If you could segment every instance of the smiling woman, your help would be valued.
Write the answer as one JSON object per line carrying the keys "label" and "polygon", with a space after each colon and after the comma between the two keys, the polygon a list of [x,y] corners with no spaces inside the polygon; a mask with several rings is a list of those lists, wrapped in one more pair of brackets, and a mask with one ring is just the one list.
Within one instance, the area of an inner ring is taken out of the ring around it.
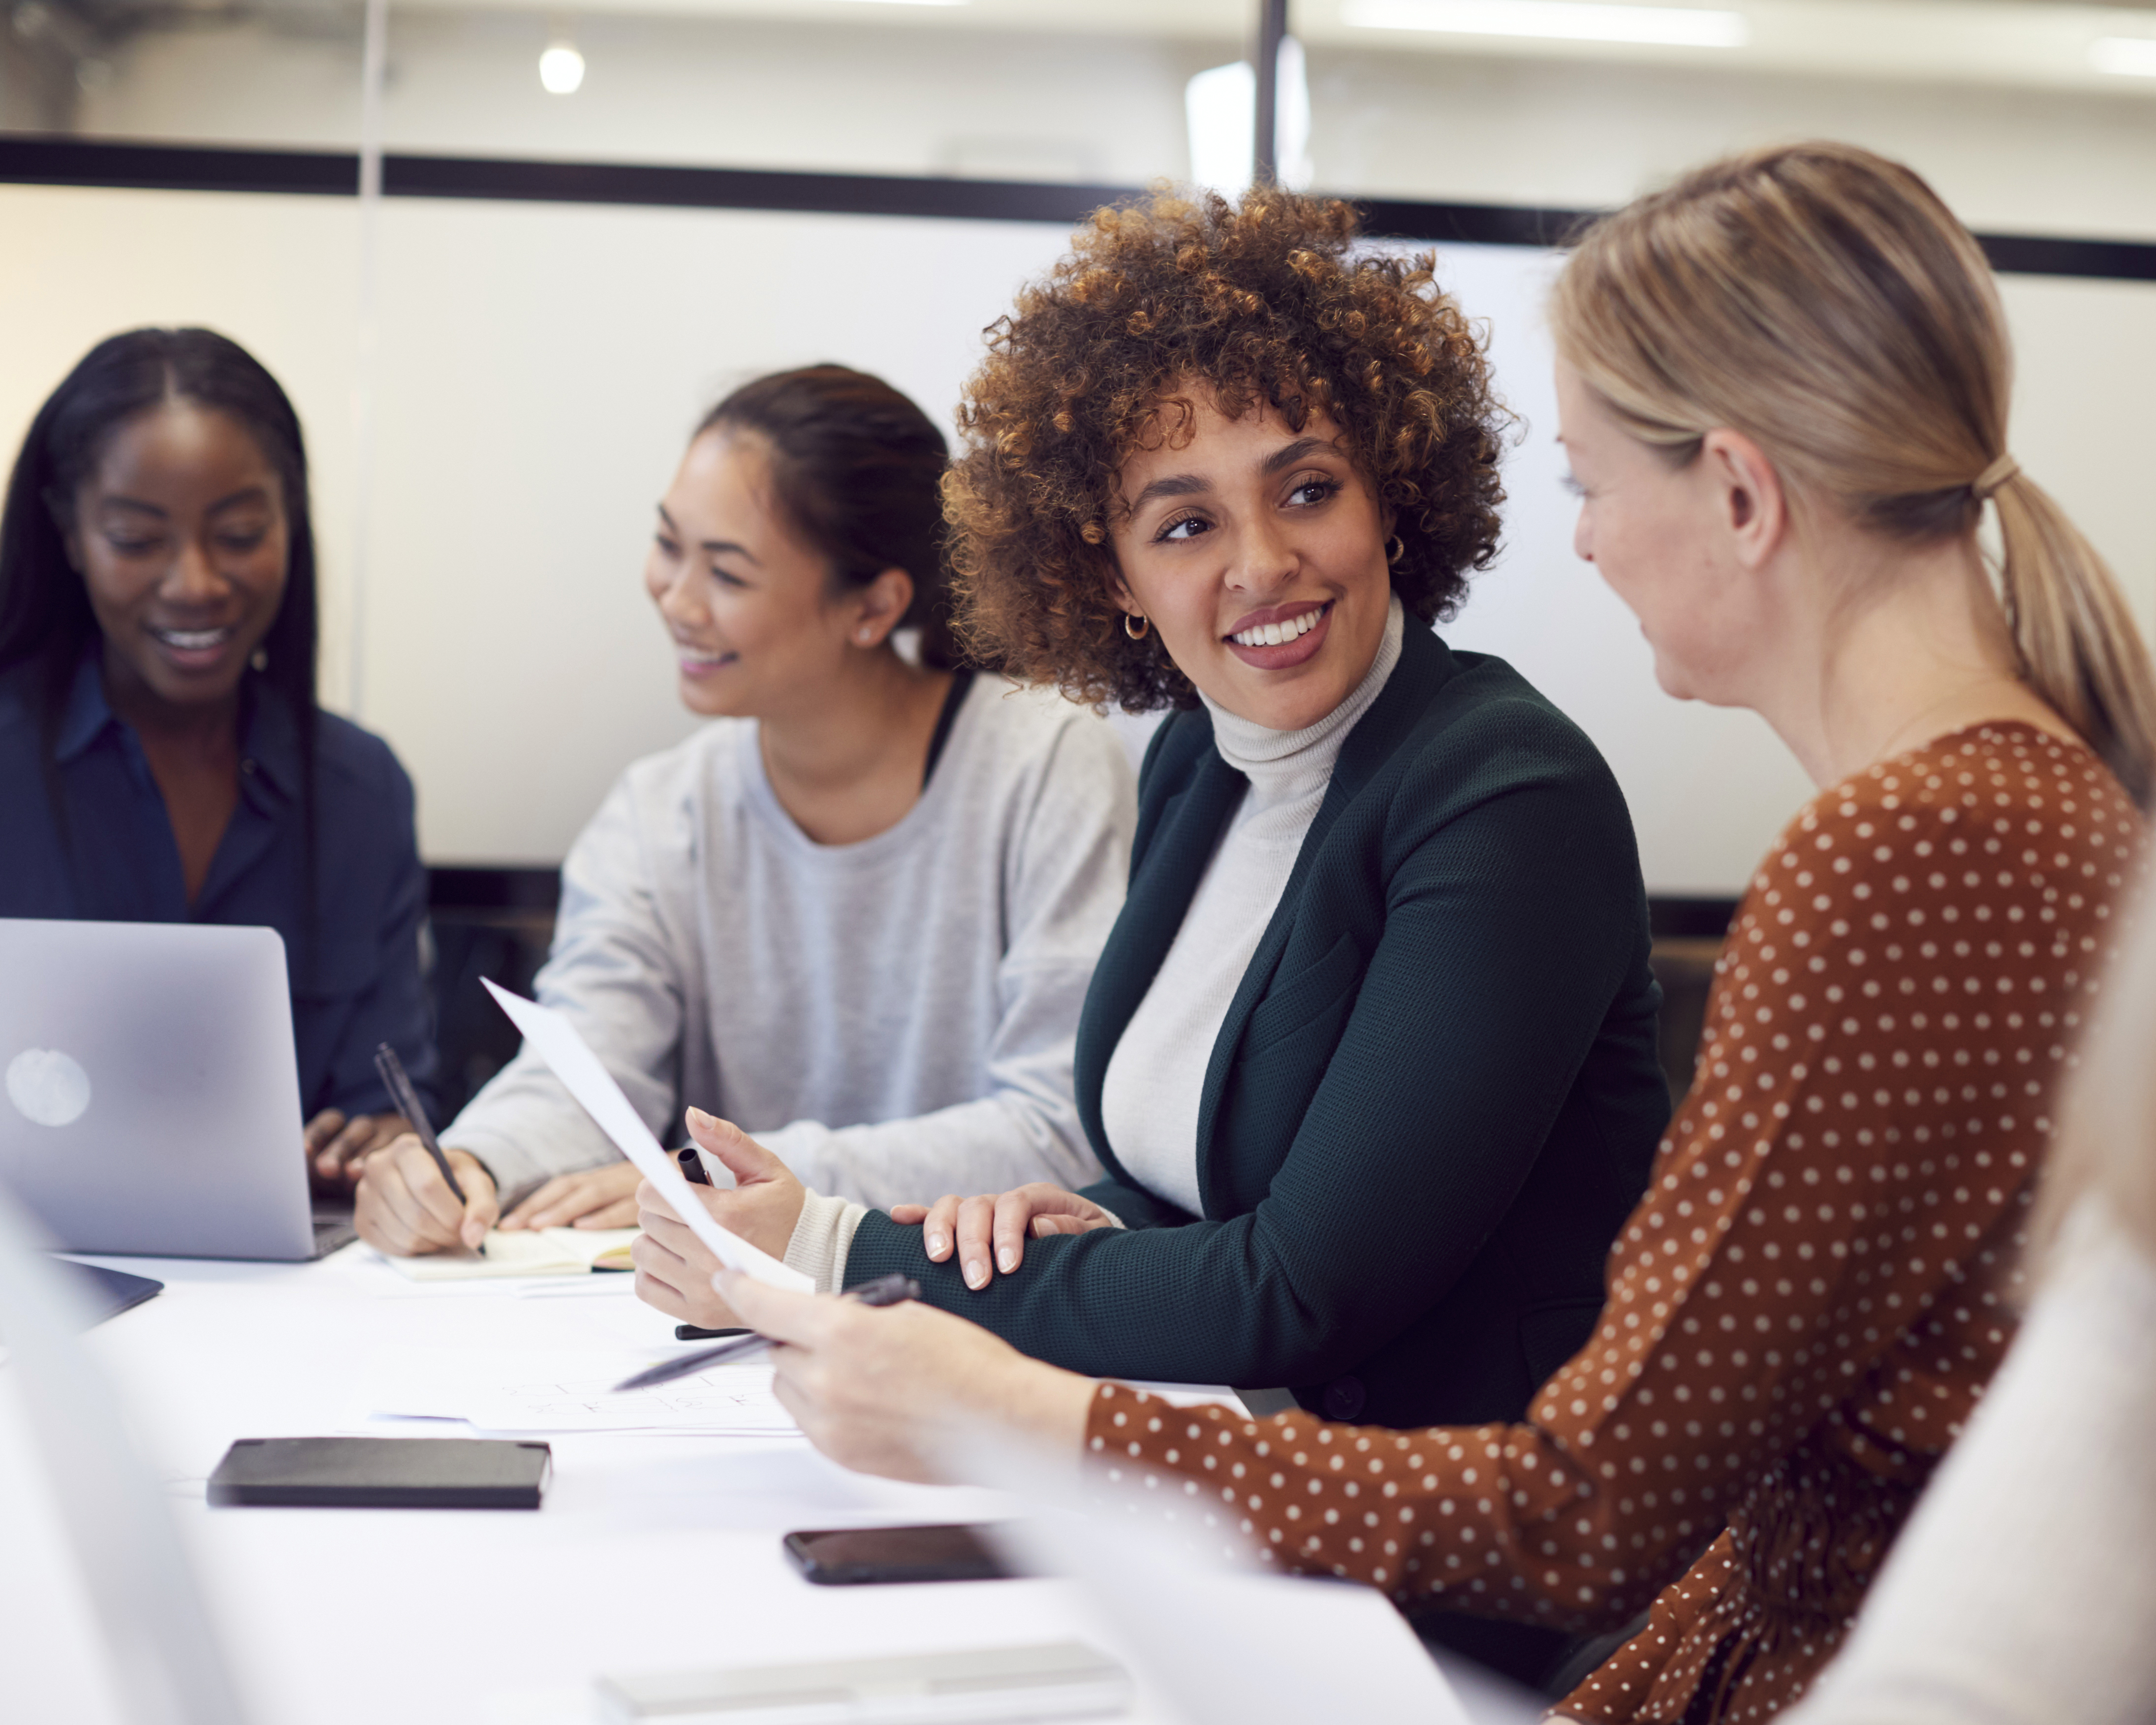
{"label": "smiling woman", "polygon": [[408,779],[381,741],[316,708],[316,574],[303,439],[294,409],[272,377],[237,345],[207,330],[140,330],[104,341],[78,365],[38,412],[14,468],[0,531],[0,916],[266,924],[279,930],[288,951],[311,1169],[321,1184],[346,1184],[365,1153],[402,1128],[372,1063],[375,1047],[390,1041],[422,1085],[435,1065],[419,970],[418,927],[425,903]]}
{"label": "smiling woman", "polygon": [[[2145,1276],[2112,1254],[2066,1310],[2100,1317],[2059,1355],[2057,1306],[2038,1322],[2036,1360],[1986,1389],[2015,1332],[2030,1203],[2092,1004],[2129,1007],[2093,1055],[2147,1070],[2146,977],[2104,975],[2129,886],[2146,868],[2156,672],[2104,562],[2005,447],[2011,362],[2001,306],[1978,244],[1917,174],[1854,146],[1820,141],[1711,162],[1597,225],[1573,253],[1552,300],[1563,439],[1583,497],[1576,545],[1638,615],[1666,687],[1760,713],[1820,784],[1758,869],[1718,963],[1695,1077],[1606,1265],[1606,1301],[1584,1348],[1547,1378],[1526,1417],[1389,1431],[1287,1412],[1264,1421],[1055,1371],[923,1306],[880,1312],[721,1278],[744,1320],[777,1340],[778,1394],[821,1446],[850,1465],[911,1474],[956,1461],[949,1424],[981,1414],[1100,1461],[1139,1502],[1204,1527],[1240,1530],[1274,1563],[1383,1587],[1403,1605],[1605,1632],[1572,1666],[1559,1717],[1606,1725],[1742,1725],[1783,1715],[1834,1658],[1891,1547],[1901,1579],[1820,1720],[2146,1719],[2146,1596],[2090,1552],[2136,1549],[2133,1481],[2102,1470],[2107,1448],[2146,1471],[2144,1410],[2127,1395]],[[2146,1127],[2108,1089],[2067,1108],[2082,1170],[2092,1143],[2145,1153]],[[1900,1531],[1943,1456],[1979,1445],[1927,1530]],[[1378,1243],[1418,1219],[1395,1202],[1368,1225]],[[2036,1495],[2067,1476],[2097,1481],[2071,1500]],[[1979,538],[1986,511],[1997,512],[1998,564]]]}
{"label": "smiling woman", "polygon": [[[950,631],[937,488],[947,458],[943,436],[915,403],[875,377],[830,364],[755,379],[716,405],[697,432],[660,503],[644,583],[675,648],[681,701],[711,723],[678,748],[631,765],[565,862],[562,910],[539,997],[572,1017],[657,1133],[676,1133],[687,1103],[743,1118],[822,1200],[763,1183],[770,1249],[794,1260],[827,1254],[850,1200],[885,1203],[947,1183],[1086,1178],[1096,1170],[1071,1102],[1072,1036],[1094,960],[1120,903],[1131,822],[1129,769],[1119,741],[1091,715],[962,667]],[[527,1050],[442,1132],[467,1201],[459,1201],[415,1137],[376,1160],[358,1194],[362,1237],[400,1253],[476,1243],[506,1199],[506,1228],[631,1222],[637,1174]]]}
{"label": "smiling woman", "polygon": [[[1423,266],[1356,254],[1348,207],[1261,192],[1233,208],[1216,199],[1101,212],[1052,276],[1024,292],[965,399],[966,447],[945,486],[968,639],[1024,676],[1133,709],[1174,706],[1147,757],[1128,900],[1101,957],[1077,1032],[1076,1112],[1108,1178],[1081,1193],[1045,1183],[872,1212],[850,1206],[814,1264],[782,1227],[812,1199],[719,1122],[691,1125],[744,1183],[710,1200],[720,1219],[839,1286],[892,1271],[1037,1357],[1084,1372],[1235,1384],[1270,1402],[1385,1423],[1518,1418],[1537,1381],[1583,1341],[1599,1303],[1601,1261],[1642,1183],[1668,1105],[1657,1065],[1645,901],[1626,809],[1606,768],[1581,733],[1502,660],[1450,650],[1429,629],[1496,547],[1499,414],[1474,335]],[[639,1251],[644,1296],[678,1316],[724,1322],[701,1246],[656,1209]],[[1445,1633],[1522,1675],[1539,1676],[1556,1642],[1532,1626],[1458,1625]]]}

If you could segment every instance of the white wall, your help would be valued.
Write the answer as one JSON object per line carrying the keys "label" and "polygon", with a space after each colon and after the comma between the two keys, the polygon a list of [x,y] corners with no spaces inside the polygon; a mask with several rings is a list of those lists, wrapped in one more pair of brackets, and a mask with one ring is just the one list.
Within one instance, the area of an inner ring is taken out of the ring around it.
{"label": "white wall", "polygon": [[[590,69],[579,94],[557,99],[538,89],[536,60],[554,24],[545,12],[398,9],[392,12],[385,130],[391,148],[464,153],[1109,181],[1129,185],[1188,172],[1182,88],[1190,73],[1242,51],[1212,37],[964,29],[939,8],[918,17],[951,27],[588,13],[573,22]],[[2156,235],[2156,86],[2129,78],[2083,90],[1803,75],[1702,64],[1695,68],[1436,51],[1432,46],[1363,49],[1318,40],[1311,49],[1316,183],[1342,193],[1577,208],[1612,205],[1696,162],[1736,147],[1814,135],[1844,137],[1910,161],[1978,228],[2070,234]],[[91,135],[353,147],[358,128],[357,39],[191,19],[185,28],[134,36],[80,105],[80,128]]]}
{"label": "white wall", "polygon": [[[628,16],[584,17],[575,28],[588,67],[583,87],[570,99],[543,93],[535,69],[552,25],[544,14],[393,12],[383,125],[389,148],[416,151],[1135,183],[1188,173],[1182,89],[1189,74],[1231,54],[1172,39],[998,32],[960,37],[914,29]],[[357,43],[249,25],[139,34],[114,58],[110,80],[84,98],[78,126],[88,134],[354,148],[359,128]]]}
{"label": "white wall", "polygon": [[2156,236],[2156,105],[2140,80],[2120,80],[2117,93],[1922,84],[1487,58],[1338,54],[1312,57],[1313,145],[1320,184],[1358,193],[1584,209],[1614,207],[1720,153],[1818,136],[1858,143],[1906,162],[1927,176],[1964,220],[1979,230],[2112,237]]}
{"label": "white wall", "polygon": [[[420,785],[423,845],[434,861],[554,861],[624,761],[685,734],[667,655],[639,582],[651,508],[700,410],[736,380],[780,366],[829,357],[875,369],[947,418],[986,325],[1065,244],[1060,228],[1034,225],[390,200],[381,231],[382,369],[357,716],[392,740]],[[315,453],[327,603],[326,692],[350,707],[357,207],[346,201],[0,187],[0,445],[12,449],[41,397],[99,336],[142,321],[208,321],[244,341],[284,379],[301,408]],[[1526,250],[1454,248],[1441,271],[1471,311],[1491,320],[1500,384],[1526,428],[1508,467],[1507,551],[1447,634],[1458,644],[1503,653],[1576,716],[1611,758],[1632,805],[1650,886],[1666,891],[1734,892],[1806,787],[1758,720],[1666,701],[1630,618],[1569,552],[1571,506],[1560,490],[1539,299],[1552,260]],[[2156,288],[2018,279],[2006,285],[2024,362],[2015,446],[2117,562],[2145,619],[2156,615],[2156,525],[2145,505],[2151,438],[2138,404],[2156,394]]]}
{"label": "white wall", "polygon": [[[1555,259],[1548,254],[1496,249],[1450,248],[1440,274],[1471,311],[1490,316],[1499,387],[1524,422],[1525,437],[1507,463],[1507,550],[1498,567],[1477,579],[1461,618],[1444,633],[1455,644],[1500,653],[1561,704],[1592,736],[1615,769],[1632,812],[1650,891],[1734,895],[1787,817],[1811,793],[1808,781],[1761,720],[1749,714],[1670,701],[1654,685],[1650,655],[1630,615],[1570,549],[1574,506],[1561,489],[1548,338],[1537,306]],[[2146,630],[2156,623],[2156,523],[2146,477],[2156,443],[2139,403],[2156,385],[2156,286],[2008,278],[2002,283],[2020,360],[2011,444],[2036,481],[2051,488],[2114,564]]]}
{"label": "white wall", "polygon": [[406,755],[427,789],[427,844],[434,856],[556,859],[624,759],[684,734],[669,654],[640,583],[653,508],[701,412],[732,385],[766,370],[829,358],[880,372],[947,425],[984,326],[1004,308],[1018,280],[1056,255],[1060,228],[779,215],[393,202],[385,212],[382,449],[368,608],[367,714]]}
{"label": "white wall", "polygon": [[[0,459],[11,462],[38,405],[88,349],[105,336],[144,324],[208,324],[239,337],[278,377],[299,407],[308,439],[332,639],[341,639],[344,570],[352,536],[354,462],[352,393],[359,234],[357,203],[346,199],[132,193],[0,186]],[[325,694],[337,705],[346,698],[333,652]]]}

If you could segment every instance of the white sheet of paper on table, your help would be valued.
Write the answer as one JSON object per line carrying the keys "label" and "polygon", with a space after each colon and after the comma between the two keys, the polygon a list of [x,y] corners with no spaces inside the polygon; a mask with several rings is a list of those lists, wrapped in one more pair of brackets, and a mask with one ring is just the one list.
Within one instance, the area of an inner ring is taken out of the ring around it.
{"label": "white sheet of paper on table", "polygon": [[562,1015],[485,980],[486,988],[524,1036],[607,1136],[667,1199],[678,1215],[723,1263],[771,1286],[804,1292],[814,1291],[814,1281],[724,1228],[698,1203],[673,1158],[665,1153],[614,1080],[572,1026]]}
{"label": "white sheet of paper on table", "polygon": [[501,1432],[661,1430],[733,1435],[793,1434],[798,1428],[771,1393],[772,1370],[766,1362],[721,1365],[643,1391],[614,1394],[611,1386],[665,1355],[648,1351],[591,1349],[479,1349],[418,1347],[385,1350],[375,1358],[371,1400],[376,1414],[466,1420],[480,1430]]}

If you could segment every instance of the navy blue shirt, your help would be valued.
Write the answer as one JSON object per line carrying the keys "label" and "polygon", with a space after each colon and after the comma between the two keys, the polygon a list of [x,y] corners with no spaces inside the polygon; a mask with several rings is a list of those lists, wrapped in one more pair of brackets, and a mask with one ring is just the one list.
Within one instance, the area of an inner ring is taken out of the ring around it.
{"label": "navy blue shirt", "polygon": [[54,742],[59,786],[68,819],[65,841],[56,823],[42,759],[35,672],[28,666],[0,675],[0,916],[270,926],[285,942],[302,1103],[308,1117],[328,1106],[352,1114],[388,1111],[392,1106],[372,1063],[377,1045],[389,1041],[424,1093],[437,1065],[420,964],[420,927],[426,906],[425,876],[416,849],[413,787],[387,744],[370,733],[326,712],[316,717],[317,892],[311,932],[305,885],[299,731],[281,696],[251,675],[242,685],[240,796],[192,907],[168,814],[136,731],[108,706],[94,651],[80,667]]}

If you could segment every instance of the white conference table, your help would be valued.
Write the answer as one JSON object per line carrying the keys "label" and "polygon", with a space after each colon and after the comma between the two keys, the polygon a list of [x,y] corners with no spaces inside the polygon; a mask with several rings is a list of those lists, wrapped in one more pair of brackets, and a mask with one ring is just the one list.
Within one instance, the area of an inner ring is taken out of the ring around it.
{"label": "white conference table", "polygon": [[[807,1584],[782,1553],[780,1535],[789,1528],[993,1519],[1012,1507],[993,1492],[896,1484],[845,1471],[795,1437],[734,1438],[634,1433],[553,1434],[554,1477],[538,1512],[210,1508],[204,1481],[235,1437],[340,1435],[370,1430],[371,1366],[378,1351],[403,1348],[639,1348],[672,1343],[670,1321],[634,1299],[626,1275],[578,1279],[578,1294],[502,1282],[411,1284],[357,1244],[316,1265],[285,1266],[139,1259],[90,1259],[164,1281],[162,1294],[100,1326],[85,1338],[131,1409],[138,1449],[162,1482],[258,1722],[322,1725],[450,1720],[546,1725],[593,1720],[595,1676],[1080,1639],[1123,1653],[1073,1584],[1048,1579],[829,1589]],[[114,1717],[94,1676],[99,1651],[49,1507],[35,1498],[36,1458],[0,1380],[0,1531],[12,1522],[23,1538],[0,1539],[0,1717],[93,1721]],[[1382,1598],[1359,1589],[1326,1588],[1325,1636],[1341,1657],[1404,1661],[1419,1651]],[[1158,1697],[1142,1692],[1134,1720],[1170,1718]]]}

